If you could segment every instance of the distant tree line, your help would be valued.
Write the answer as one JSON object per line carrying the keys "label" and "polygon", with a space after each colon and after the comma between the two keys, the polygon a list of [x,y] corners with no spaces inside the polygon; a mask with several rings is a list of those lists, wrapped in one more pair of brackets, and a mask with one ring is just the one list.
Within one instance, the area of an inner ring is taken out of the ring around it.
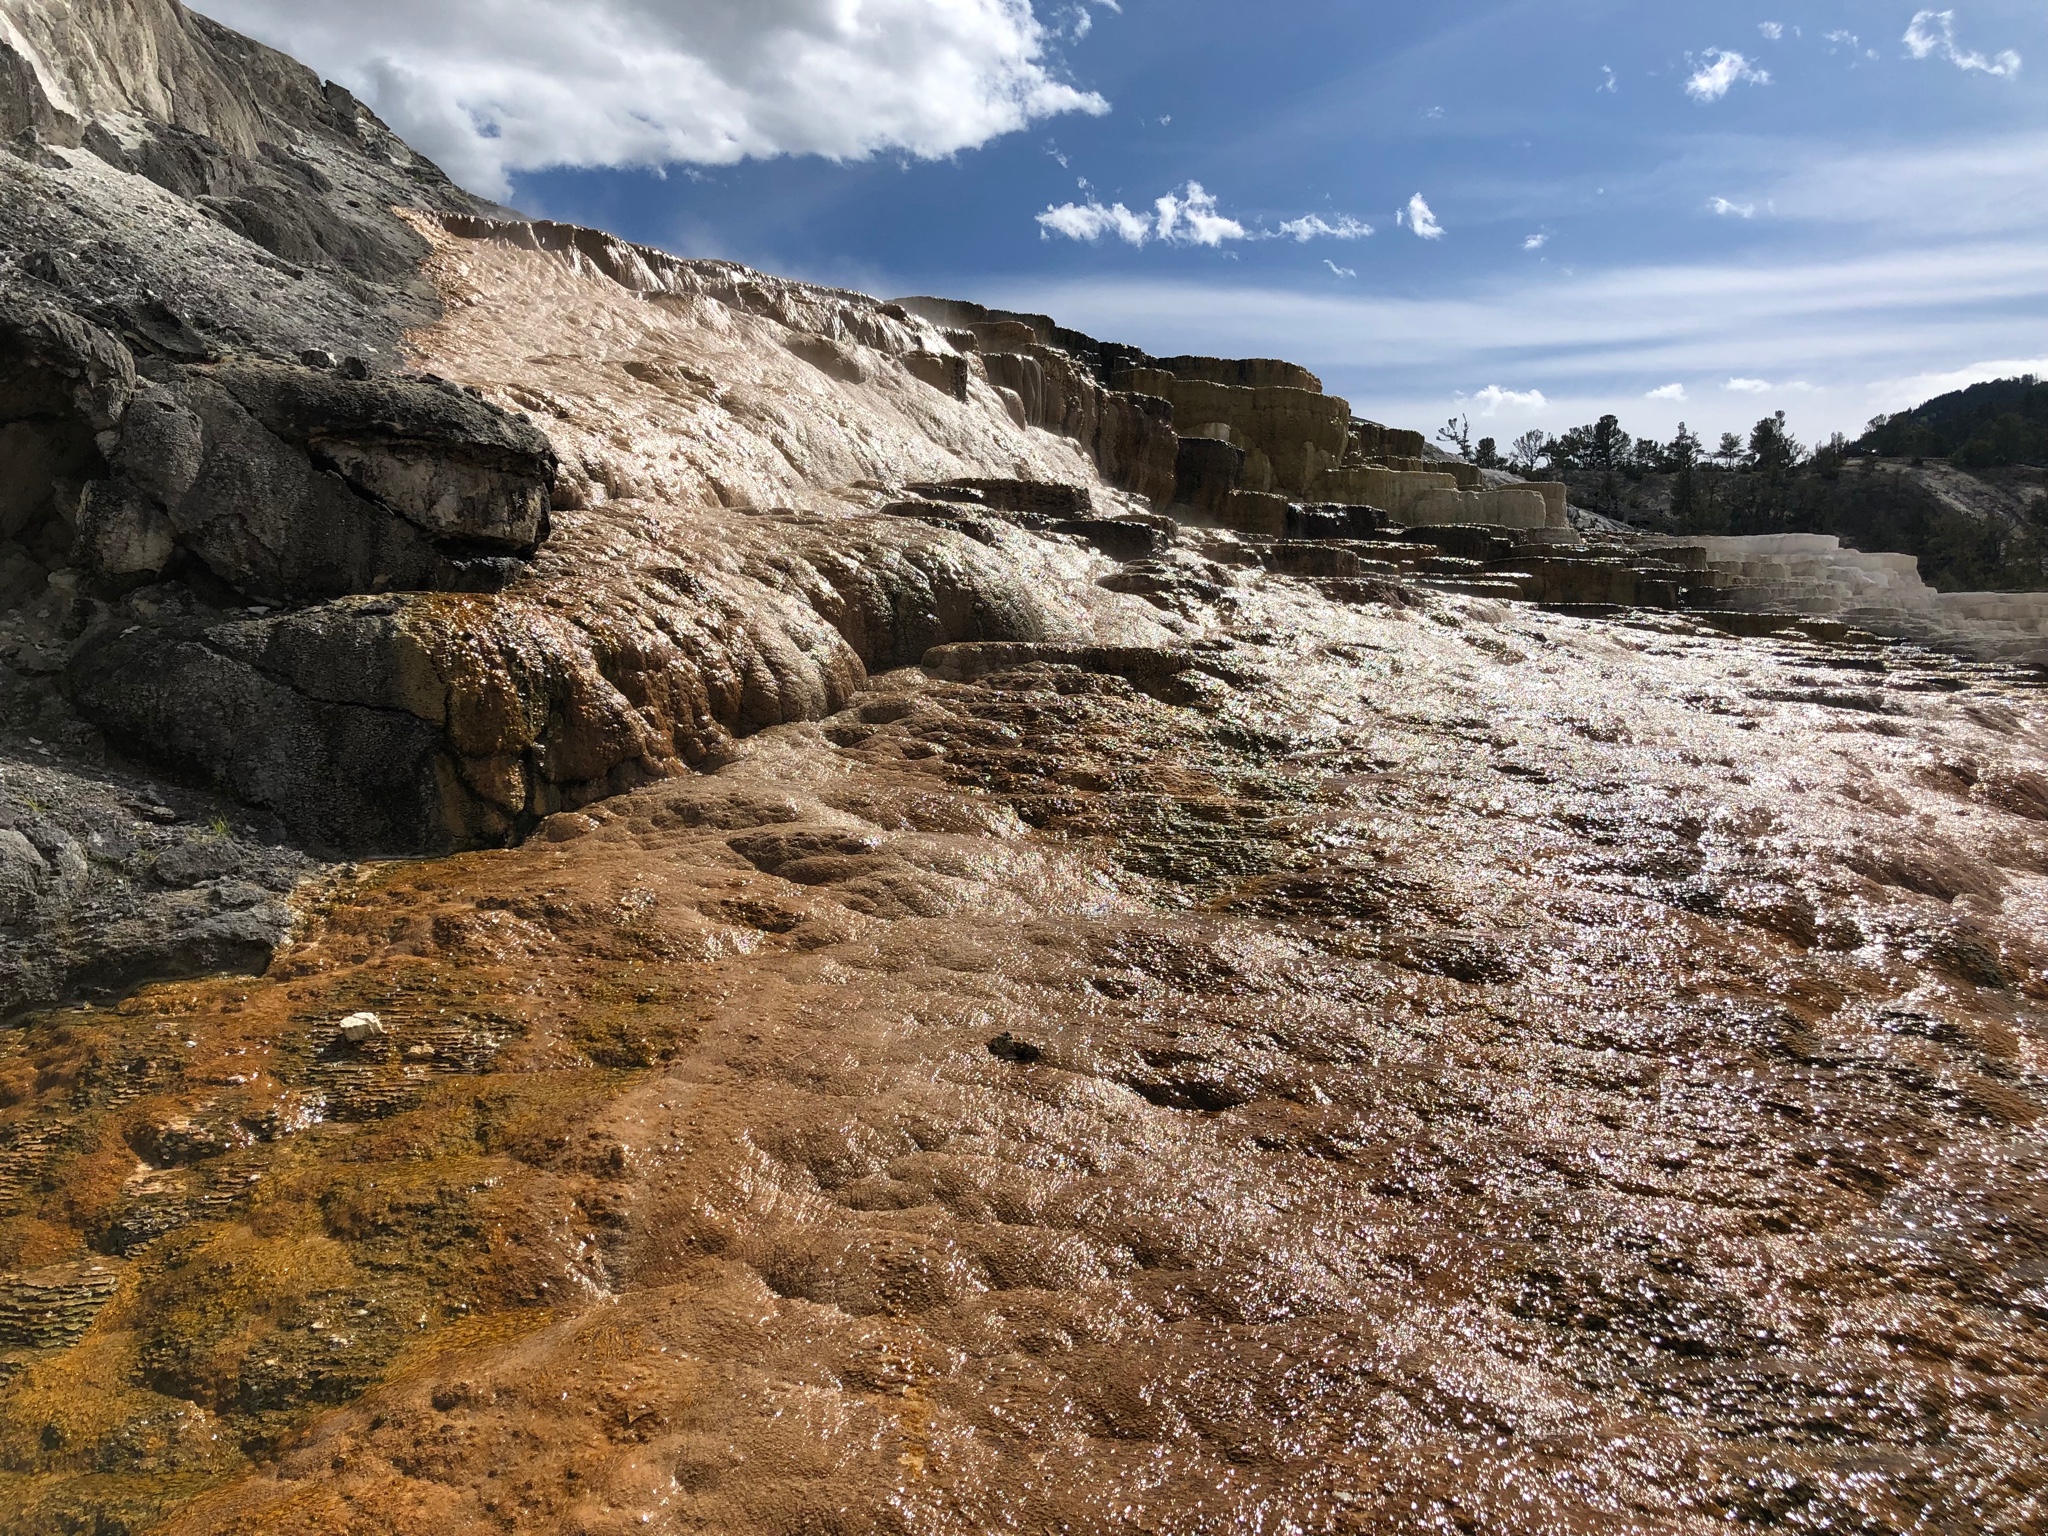
{"label": "distant tree line", "polygon": [[2024,493],[2042,478],[2023,466],[2048,465],[2048,385],[2029,377],[1972,387],[1898,415],[1877,418],[1855,443],[1838,434],[1813,449],[1796,439],[1782,410],[1760,419],[1746,436],[1725,432],[1712,447],[1682,423],[1670,441],[1632,437],[1613,414],[1555,437],[1536,430],[1516,438],[1503,453],[1493,439],[1458,442],[1460,422],[1440,434],[1481,467],[1507,469],[1529,478],[1559,477],[1571,485],[1574,502],[1617,520],[1663,532],[1707,534],[1830,533],[1856,548],[1918,555],[1926,580],[1947,590],[2048,588],[2048,532],[2041,519],[2048,497],[2037,493],[2020,520],[1959,510],[1890,460],[1941,458],[1973,471],[1993,470]]}

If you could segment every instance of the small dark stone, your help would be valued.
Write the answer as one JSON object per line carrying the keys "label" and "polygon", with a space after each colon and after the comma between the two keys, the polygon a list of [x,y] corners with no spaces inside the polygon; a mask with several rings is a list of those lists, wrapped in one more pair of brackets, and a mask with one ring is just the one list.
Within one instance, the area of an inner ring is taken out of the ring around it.
{"label": "small dark stone", "polygon": [[1041,1048],[1005,1032],[989,1041],[987,1048],[991,1055],[998,1059],[1026,1065],[1039,1063],[1045,1054]]}

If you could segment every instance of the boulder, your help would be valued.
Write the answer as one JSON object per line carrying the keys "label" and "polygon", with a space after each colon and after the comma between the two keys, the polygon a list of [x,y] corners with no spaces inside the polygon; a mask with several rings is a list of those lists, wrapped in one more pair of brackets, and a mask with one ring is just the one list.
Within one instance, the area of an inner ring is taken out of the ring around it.
{"label": "boulder", "polygon": [[499,586],[546,536],[556,467],[553,450],[538,429],[450,386],[415,379],[363,378],[297,365],[240,362],[207,367],[153,366],[152,376],[135,384],[103,471],[82,499],[71,557],[94,581],[117,590],[166,570],[181,549],[239,594],[265,603],[394,590],[470,590]]}
{"label": "boulder", "polygon": [[405,378],[353,379],[311,368],[242,362],[214,369],[216,381],[264,428],[431,537],[528,555],[547,534],[549,504],[557,468],[553,447],[539,429],[446,382]]}

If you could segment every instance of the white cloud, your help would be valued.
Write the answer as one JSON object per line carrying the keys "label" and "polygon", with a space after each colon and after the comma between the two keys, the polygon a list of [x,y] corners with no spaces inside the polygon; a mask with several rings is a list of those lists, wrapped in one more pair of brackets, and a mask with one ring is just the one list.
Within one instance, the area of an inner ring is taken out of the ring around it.
{"label": "white cloud", "polygon": [[1944,58],[1961,69],[1997,76],[2012,76],[2020,73],[2022,62],[2020,55],[2008,48],[1992,58],[1981,53],[1959,49],[1955,38],[1954,11],[1922,10],[1915,15],[1903,40],[1913,59],[1925,59],[1931,56]]}
{"label": "white cloud", "polygon": [[[1504,410],[1527,413],[1538,412],[1547,408],[1549,403],[1541,390],[1517,391],[1504,389],[1496,385],[1489,385],[1470,398],[1470,404],[1476,408],[1480,416],[1490,418],[1498,415]],[[1459,398],[1462,404],[1466,398],[1460,394]]]}
{"label": "white cloud", "polygon": [[1703,56],[1701,66],[1689,80],[1686,87],[1687,94],[1702,102],[1713,102],[1723,99],[1735,84],[1744,82],[1760,85],[1770,85],[1771,77],[1768,71],[1758,68],[1742,53],[1710,48]]}
{"label": "white cloud", "polygon": [[1655,401],[1682,402],[1688,398],[1685,386],[1681,383],[1674,383],[1650,390],[1645,394],[1644,399]]}
{"label": "white cloud", "polygon": [[1739,204],[1718,196],[1711,199],[1708,206],[1716,214],[1725,217],[1734,217],[1747,220],[1754,217],[1756,208],[1754,204]]}
{"label": "white cloud", "polygon": [[1330,238],[1342,240],[1355,240],[1372,236],[1375,232],[1372,226],[1349,216],[1339,216],[1333,223],[1315,215],[1309,215],[1296,220],[1285,222],[1278,227],[1280,235],[1305,243],[1317,238]]}
{"label": "white cloud", "polygon": [[1603,65],[1604,79],[1602,85],[1596,88],[1596,93],[1604,93],[1613,94],[1618,93],[1618,77],[1611,66]]}
{"label": "white cloud", "polygon": [[1440,240],[1446,232],[1420,192],[1412,196],[1406,208],[1397,215],[1397,222],[1404,223],[1419,237],[1426,240]]}
{"label": "white cloud", "polygon": [[1105,113],[1107,101],[1062,80],[1048,51],[1055,37],[1026,0],[698,0],[450,0],[352,0],[348,5],[310,5],[301,0],[203,0],[208,14],[287,51],[356,91],[413,144],[477,191],[504,197],[513,173],[553,167],[660,166],[670,163],[724,164],[789,154],[854,160],[885,150],[941,158],[1065,112]]}
{"label": "white cloud", "polygon": [[1333,261],[1326,258],[1323,263],[1337,277],[1349,279],[1358,277],[1356,269],[1340,267]]}
{"label": "white cloud", "polygon": [[1871,385],[1870,392],[1872,409],[1887,413],[1909,409],[1941,395],[1964,389],[1976,383],[2027,376],[2048,377],[2048,357],[2030,359],[2009,359],[1980,362],[1957,370],[1924,373]]}
{"label": "white cloud", "polygon": [[1534,251],[1542,249],[1548,244],[1550,237],[1548,233],[1539,232],[1525,238],[1522,248],[1526,251]]}
{"label": "white cloud", "polygon": [[1156,200],[1158,237],[1165,242],[1217,247],[1227,240],[1244,240],[1248,235],[1242,223],[1220,215],[1215,198],[1206,192],[1200,183],[1190,181],[1179,195],[1169,193]]}
{"label": "white cloud", "polygon": [[1108,234],[1139,248],[1155,240],[1165,243],[1219,247],[1225,242],[1252,238],[1242,224],[1219,213],[1217,201],[1199,182],[1190,182],[1181,190],[1156,199],[1154,216],[1135,212],[1120,202],[1106,206],[1092,197],[1087,203],[1069,203],[1051,207],[1036,216],[1043,239],[1055,234],[1092,244]]}
{"label": "white cloud", "polygon": [[1056,234],[1075,240],[1092,243],[1109,234],[1136,246],[1144,246],[1153,235],[1154,228],[1149,218],[1134,212],[1120,202],[1108,206],[1092,200],[1085,204],[1069,203],[1049,208],[1036,217],[1044,239]]}
{"label": "white cloud", "polygon": [[1782,40],[1785,30],[1782,23],[1774,21],[1766,21],[1759,24],[1759,31],[1767,39],[1773,41]]}

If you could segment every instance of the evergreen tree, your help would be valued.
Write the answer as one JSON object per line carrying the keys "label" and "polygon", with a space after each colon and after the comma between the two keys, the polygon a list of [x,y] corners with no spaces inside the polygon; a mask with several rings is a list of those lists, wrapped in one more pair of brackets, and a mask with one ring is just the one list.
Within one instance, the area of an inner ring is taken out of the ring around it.
{"label": "evergreen tree", "polygon": [[1672,475],[1671,513],[1682,527],[1692,531],[1699,524],[1700,505],[1698,468],[1704,448],[1702,441],[1682,421],[1673,440],[1662,449],[1663,468]]}
{"label": "evergreen tree", "polygon": [[1747,456],[1749,467],[1763,474],[1781,474],[1799,464],[1805,456],[1805,450],[1790,433],[1785,412],[1781,409],[1772,416],[1761,419],[1753,429],[1749,439]]}

